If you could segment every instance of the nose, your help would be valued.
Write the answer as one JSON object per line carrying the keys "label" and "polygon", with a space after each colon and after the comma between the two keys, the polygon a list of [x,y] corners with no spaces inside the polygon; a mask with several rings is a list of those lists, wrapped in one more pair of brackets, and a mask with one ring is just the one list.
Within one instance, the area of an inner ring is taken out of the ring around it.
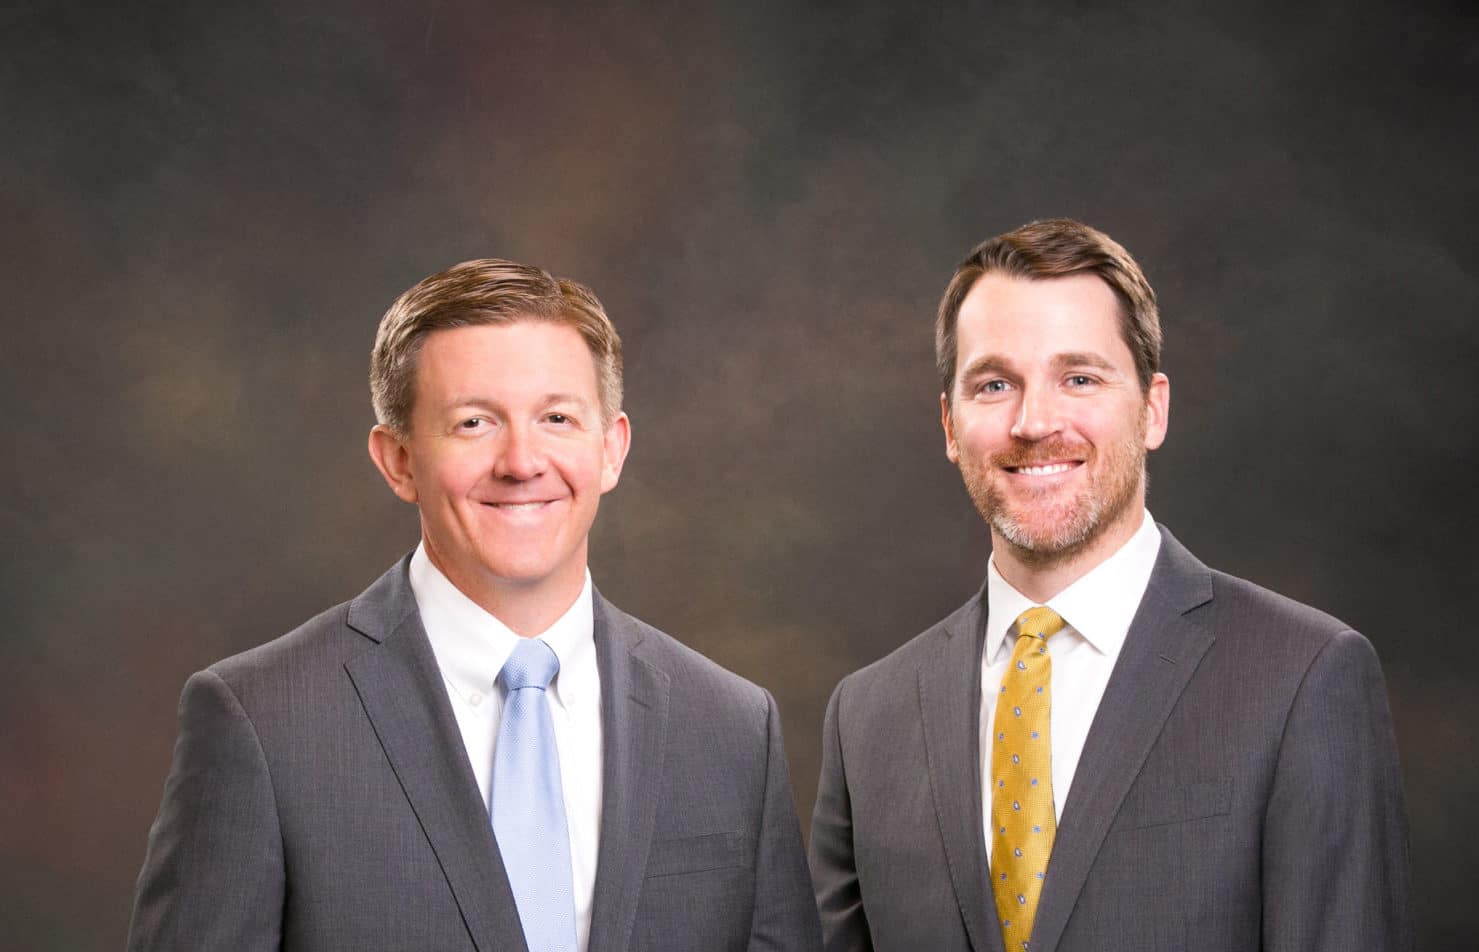
{"label": "nose", "polygon": [[515,481],[530,480],[542,474],[544,467],[544,456],[536,433],[526,426],[512,424],[506,428],[493,461],[493,473],[497,478]]}
{"label": "nose", "polygon": [[1017,416],[1011,429],[1011,435],[1015,438],[1031,442],[1039,441],[1058,433],[1063,429],[1061,410],[1057,397],[1050,388],[1023,389]]}

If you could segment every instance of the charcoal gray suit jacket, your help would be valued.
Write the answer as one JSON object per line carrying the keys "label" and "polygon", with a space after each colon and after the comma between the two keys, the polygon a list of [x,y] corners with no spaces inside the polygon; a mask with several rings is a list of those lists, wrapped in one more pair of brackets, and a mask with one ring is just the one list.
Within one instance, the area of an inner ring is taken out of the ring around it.
{"label": "charcoal gray suit jacket", "polygon": [[[410,588],[405,559],[354,600],[324,613],[283,638],[214,665],[190,678],[183,692],[174,760],[140,874],[129,942],[130,950],[354,950],[526,950],[526,946],[495,839]],[[602,688],[603,800],[589,952],[647,949],[816,949],[818,926],[774,703],[769,695],[595,595],[594,636]]]}
{"label": "charcoal gray suit jacket", "polygon": [[[1331,952],[1404,950],[1411,947],[1407,830],[1395,743],[1382,676],[1368,641],[1327,615],[1202,565],[1163,528],[1163,548],[1094,720],[1067,796],[1037,913],[1030,952]],[[825,721],[823,764],[811,835],[811,861],[827,950],[908,950],[1002,952],[984,847],[979,735],[981,658],[986,607],[984,590],[975,599],[889,656],[843,680],[831,698]]]}

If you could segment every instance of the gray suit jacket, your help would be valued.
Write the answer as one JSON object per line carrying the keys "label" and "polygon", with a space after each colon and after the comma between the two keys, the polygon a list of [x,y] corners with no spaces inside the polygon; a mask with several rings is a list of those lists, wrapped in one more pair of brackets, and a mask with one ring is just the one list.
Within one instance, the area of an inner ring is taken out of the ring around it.
{"label": "gray suit jacket", "polygon": [[[1162,529],[1163,543],[1156,567],[1096,715],[1065,804],[1035,924],[1031,952],[1251,952],[1375,952],[1410,948],[1407,829],[1393,732],[1381,672],[1368,641],[1325,614],[1206,567]],[[985,858],[978,741],[985,593],[880,661],[846,678],[834,692],[826,715],[822,772],[811,835],[811,864],[828,950],[858,949],[1002,952]]]}
{"label": "gray suit jacket", "polygon": [[[517,912],[483,804],[401,561],[360,596],[311,620],[291,634],[193,675],[182,693],[175,757],[140,875],[129,943],[130,950],[479,950],[526,950]],[[663,949],[816,949],[818,928],[774,702],[766,693],[614,607],[596,595],[594,635],[602,687],[603,801],[589,950]]]}

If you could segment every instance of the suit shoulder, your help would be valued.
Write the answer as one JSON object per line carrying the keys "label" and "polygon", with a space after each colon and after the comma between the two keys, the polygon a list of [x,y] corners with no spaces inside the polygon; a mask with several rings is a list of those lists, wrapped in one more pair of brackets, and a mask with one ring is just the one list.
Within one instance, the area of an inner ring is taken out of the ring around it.
{"label": "suit shoulder", "polygon": [[758,685],[733,672],[663,631],[607,603],[607,609],[618,615],[629,628],[640,636],[640,646],[636,656],[666,674],[671,680],[673,689],[687,696],[708,701],[717,706],[739,706],[748,711],[765,710],[769,707],[768,693]]}
{"label": "suit shoulder", "polygon": [[1222,611],[1234,619],[1263,620],[1287,636],[1304,634],[1323,640],[1342,632],[1352,630],[1349,625],[1328,613],[1245,579],[1211,568],[1214,595]]}
{"label": "suit shoulder", "polygon": [[1211,572],[1218,637],[1244,644],[1252,656],[1271,663],[1283,658],[1282,663],[1301,668],[1329,649],[1367,655],[1375,662],[1375,651],[1366,637],[1341,620],[1321,610],[1239,577],[1215,570]]}
{"label": "suit shoulder", "polygon": [[339,667],[358,649],[369,643],[347,624],[350,602],[346,601],[323,611],[282,636],[216,662],[207,668],[238,694],[250,691],[253,687],[291,677],[311,677],[317,670]]}
{"label": "suit shoulder", "polygon": [[939,651],[950,640],[956,638],[975,638],[980,620],[980,599],[978,595],[942,619],[911,638],[884,656],[843,678],[836,692],[861,690],[870,693],[906,677],[912,684],[913,673],[924,659]]}

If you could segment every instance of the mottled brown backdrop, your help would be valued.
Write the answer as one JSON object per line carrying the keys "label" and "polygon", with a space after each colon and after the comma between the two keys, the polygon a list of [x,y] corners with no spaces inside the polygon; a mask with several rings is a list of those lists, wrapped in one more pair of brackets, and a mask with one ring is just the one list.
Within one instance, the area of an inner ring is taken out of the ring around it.
{"label": "mottled brown backdrop", "polygon": [[190,671],[283,632],[317,610],[353,595],[415,542],[414,512],[392,499],[365,457],[367,356],[377,316],[400,289],[453,261],[490,254],[534,262],[592,284],[625,334],[634,452],[598,523],[592,569],[610,598],[775,692],[783,709],[799,808],[810,815],[824,702],[839,677],[887,651],[968,597],[983,575],[986,537],[943,453],[931,352],[931,311],[955,261],[976,241],[1035,217],[1070,214],[1107,229],[1137,254],[1161,293],[1174,398],[1170,440],[1152,459],[1152,511],[1207,561],[1328,609],[1370,635],[1386,665],[1409,793],[1419,922],[1426,949],[1469,949],[1479,933],[1474,601],[1479,279],[1474,98],[1479,82],[1479,19],[1462,3],[1134,4],[673,3],[624,6],[309,1],[21,3],[0,6],[0,212],[5,292],[0,364],[3,571],[0,575],[0,946],[98,951],[121,947],[136,873],[171,753],[177,693]]}

